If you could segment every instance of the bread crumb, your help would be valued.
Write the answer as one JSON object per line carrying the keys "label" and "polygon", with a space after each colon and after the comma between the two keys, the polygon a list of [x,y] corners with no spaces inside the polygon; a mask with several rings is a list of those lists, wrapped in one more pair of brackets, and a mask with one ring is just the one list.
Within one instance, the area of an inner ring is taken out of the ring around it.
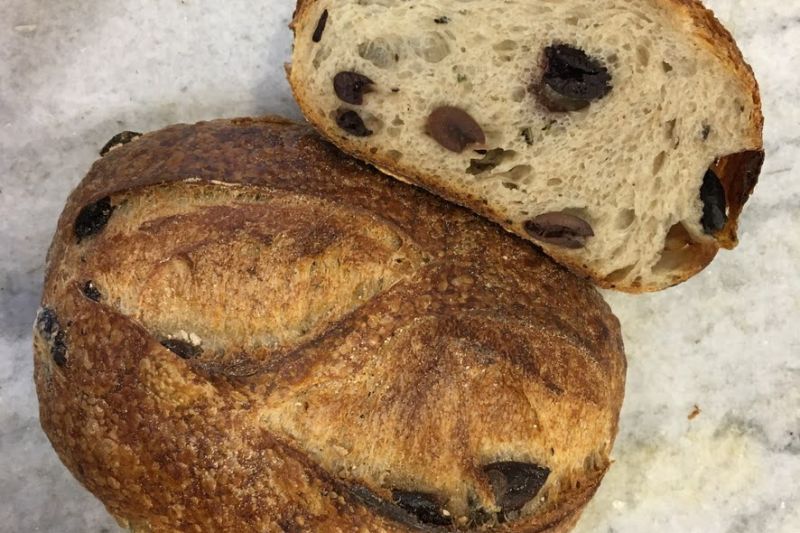
{"label": "bread crumb", "polygon": [[695,403],[692,410],[688,416],[688,420],[692,420],[696,418],[697,416],[701,414],[701,410]]}

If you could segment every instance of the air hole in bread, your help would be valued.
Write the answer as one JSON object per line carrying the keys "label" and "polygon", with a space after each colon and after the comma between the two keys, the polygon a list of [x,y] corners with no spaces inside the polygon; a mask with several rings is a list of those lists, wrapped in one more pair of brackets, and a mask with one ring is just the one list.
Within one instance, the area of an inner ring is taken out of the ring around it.
{"label": "air hole in bread", "polygon": [[671,227],[666,237],[663,251],[658,262],[653,268],[654,273],[662,274],[672,272],[691,261],[696,254],[694,248],[696,244],[691,237],[684,224],[679,222]]}
{"label": "air hole in bread", "polygon": [[402,59],[404,51],[403,40],[400,36],[393,34],[388,34],[382,37],[379,37],[371,41],[367,41],[360,43],[357,47],[357,52],[360,57],[370,62],[378,68],[385,69],[397,63]]}
{"label": "air hole in bread", "polygon": [[648,49],[642,45],[637,48],[637,57],[639,64],[643,67],[647,67],[649,64],[650,55]]}
{"label": "air hole in bread", "polygon": [[662,61],[662,68],[665,73],[668,73],[673,71],[673,68],[671,64],[665,61]]}
{"label": "air hole in bread", "polygon": [[621,282],[627,279],[635,267],[635,264],[616,270],[607,276],[604,281],[613,285]]}
{"label": "air hole in bread", "polygon": [[635,210],[631,209],[622,209],[618,214],[615,223],[616,229],[623,230],[629,228],[635,220],[636,214]]}
{"label": "air hole in bread", "polygon": [[324,61],[328,59],[331,54],[332,48],[325,46],[321,46],[316,52],[312,61],[312,64],[315,69],[318,69]]}
{"label": "air hole in bread", "polygon": [[667,140],[673,140],[675,136],[675,132],[677,121],[677,119],[673,119],[665,122],[665,132]]}
{"label": "air hole in bread", "polygon": [[521,181],[532,173],[532,166],[528,165],[518,165],[513,167],[509,171],[497,174],[495,177],[499,177],[508,179],[512,181]]}
{"label": "air hole in bread", "polygon": [[399,160],[403,157],[402,153],[396,150],[390,150],[386,152],[386,156],[390,159],[394,161],[398,161]]}
{"label": "air hole in bread", "polygon": [[665,162],[666,156],[666,152],[662,151],[654,158],[653,165],[653,175],[658,174],[662,169]]}
{"label": "air hole in bread", "polygon": [[450,48],[444,36],[437,32],[428,32],[418,39],[410,42],[417,56],[429,63],[439,63],[451,53]]}
{"label": "air hole in bread", "polygon": [[360,109],[359,113],[368,129],[374,132],[380,132],[383,128],[384,124],[381,118],[369,112]]}
{"label": "air hole in bread", "polygon": [[493,45],[493,49],[497,51],[508,51],[515,50],[518,45],[515,41],[507,39],[497,43]]}

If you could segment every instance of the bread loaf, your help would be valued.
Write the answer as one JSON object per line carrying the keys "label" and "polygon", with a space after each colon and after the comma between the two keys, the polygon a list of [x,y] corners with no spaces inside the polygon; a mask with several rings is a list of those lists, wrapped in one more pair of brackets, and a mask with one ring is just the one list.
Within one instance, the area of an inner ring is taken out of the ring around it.
{"label": "bread loaf", "polygon": [[138,532],[450,531],[563,532],[571,528],[607,470],[624,389],[625,363],[618,323],[595,290],[524,243],[465,210],[388,178],[342,154],[307,128],[272,117],[180,125],[130,139],[99,160],[68,200],[50,250],[42,306],[34,329],[35,375],[43,427],[63,462],[124,526]]}
{"label": "bread loaf", "polygon": [[440,0],[420,4],[396,0],[300,0],[294,20],[295,44],[289,79],[302,110],[311,123],[344,150],[392,174],[466,206],[540,246],[547,254],[602,286],[635,292],[663,289],[687,279],[708,265],[720,247],[735,247],[738,215],[755,186],[762,162],[762,117],[757,83],[727,30],[695,0],[483,0]]}

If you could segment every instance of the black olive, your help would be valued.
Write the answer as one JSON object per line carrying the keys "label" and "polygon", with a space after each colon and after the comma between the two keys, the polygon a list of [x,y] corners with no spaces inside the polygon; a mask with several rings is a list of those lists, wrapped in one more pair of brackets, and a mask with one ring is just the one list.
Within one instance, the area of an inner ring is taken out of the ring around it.
{"label": "black olive", "polygon": [[183,359],[190,359],[195,358],[202,354],[202,350],[200,347],[196,346],[189,342],[177,339],[166,339],[161,342],[162,346],[163,346]]}
{"label": "black olive", "polygon": [[60,367],[64,367],[67,362],[67,349],[65,337],[65,333],[63,331],[59,331],[55,337],[51,351],[51,354],[55,363]]}
{"label": "black olive", "polygon": [[111,200],[108,196],[84,207],[79,213],[74,224],[74,232],[79,242],[83,239],[99,232],[104,228],[113,214],[114,208],[111,204]]}
{"label": "black olive", "polygon": [[492,486],[497,504],[501,507],[504,513],[519,510],[539,493],[549,476],[550,470],[535,464],[513,461],[507,461],[490,464],[484,467],[484,471],[488,476]]}
{"label": "black olive", "polygon": [[113,149],[126,144],[127,144],[143,135],[139,132],[125,131],[116,135],[104,145],[100,152],[100,156],[105,156]]}
{"label": "black olive", "polygon": [[560,44],[547,47],[545,51],[545,70],[539,92],[540,101],[549,109],[556,112],[573,111],[585,108],[593,101],[603,98],[612,90],[610,74],[602,62],[587,55],[583,50],[568,45]]}
{"label": "black olive", "polygon": [[435,525],[450,525],[452,521],[451,517],[447,516],[443,513],[443,509],[434,496],[422,492],[398,490],[394,490],[392,493],[394,503],[409,513],[415,515],[420,522]]}
{"label": "black olive", "polygon": [[340,110],[337,116],[337,124],[344,130],[352,135],[359,137],[364,137],[372,135],[373,131],[368,129],[365,125],[362,118],[358,114],[357,112],[350,110]]}
{"label": "black olive", "polygon": [[372,87],[374,83],[371,79],[359,73],[348,71],[336,73],[333,80],[334,91],[342,101],[355,105],[362,105],[364,94],[372,92]]}
{"label": "black olive", "polygon": [[705,174],[700,193],[701,199],[703,203],[703,215],[701,220],[704,230],[707,234],[713,234],[723,229],[728,221],[727,210],[727,204],[725,191],[719,178],[710,168]]}
{"label": "black olive", "polygon": [[60,327],[56,313],[53,309],[46,307],[41,309],[37,315],[36,323],[36,327],[42,336],[47,340],[51,340],[54,334],[59,331]]}

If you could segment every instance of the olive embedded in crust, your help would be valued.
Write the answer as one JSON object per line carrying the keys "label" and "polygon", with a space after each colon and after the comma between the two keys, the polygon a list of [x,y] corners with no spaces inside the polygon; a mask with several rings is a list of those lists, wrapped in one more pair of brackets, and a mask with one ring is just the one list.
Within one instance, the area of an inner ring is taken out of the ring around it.
{"label": "olive embedded in crust", "polygon": [[704,176],[703,185],[702,183],[700,194],[703,205],[703,213],[701,221],[705,232],[708,234],[713,234],[723,229],[728,220],[727,211],[727,202],[725,192],[721,182],[719,178],[714,171],[709,169]]}
{"label": "olive embedded in crust", "polygon": [[100,232],[106,225],[112,216],[114,209],[111,203],[111,198],[107,196],[93,203],[86,206],[81,210],[76,218],[74,225],[74,232],[79,242],[87,237],[91,236]]}

